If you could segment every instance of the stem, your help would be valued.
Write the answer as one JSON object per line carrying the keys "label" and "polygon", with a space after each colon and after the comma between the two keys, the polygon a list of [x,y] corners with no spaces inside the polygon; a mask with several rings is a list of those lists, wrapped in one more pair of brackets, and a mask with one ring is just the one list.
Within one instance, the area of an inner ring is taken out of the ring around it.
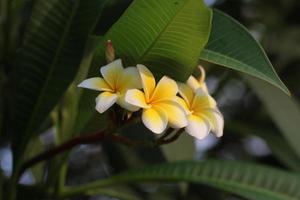
{"label": "stem", "polygon": [[174,129],[172,128],[168,128],[170,129],[167,129],[165,133],[160,137],[159,136],[158,140],[163,140],[167,138],[169,136],[174,132]]}
{"label": "stem", "polygon": [[65,161],[60,169],[59,174],[57,187],[55,192],[57,193],[55,194],[59,194],[63,189],[65,185],[66,176],[67,172],[68,166],[66,162]]}
{"label": "stem", "polygon": [[76,137],[58,146],[39,154],[26,162],[22,165],[19,175],[20,177],[24,171],[34,165],[42,161],[47,160],[65,151],[69,150],[78,145],[83,144],[91,144],[96,143],[108,138],[119,143],[121,143],[127,145],[132,145],[132,141],[120,135],[108,134],[107,131],[103,131],[93,134]]}
{"label": "stem", "polygon": [[62,144],[51,149],[41,153],[24,163],[21,167],[20,172],[18,176],[19,177],[23,174],[25,170],[38,163],[52,158],[57,155],[61,153],[69,150],[78,145],[83,144],[91,144],[99,142],[104,140],[105,139],[109,139],[115,142],[123,144],[129,146],[154,146],[154,143],[150,141],[136,140],[132,140],[123,136],[115,134],[110,134],[105,130],[94,134],[93,134],[81,136],[76,137]]}
{"label": "stem", "polygon": [[72,139],[63,143],[62,144],[51,149],[41,153],[24,163],[21,167],[17,177],[19,177],[23,174],[25,170],[38,163],[42,161],[50,159],[57,155],[61,153],[69,150],[78,145],[83,144],[91,144],[99,142],[104,140],[105,139],[109,139],[116,142],[129,146],[149,146],[162,145],[170,143],[178,139],[181,134],[182,134],[183,130],[183,129],[178,130],[173,136],[167,139],[164,139],[172,133],[173,129],[169,129],[163,136],[156,141],[155,142],[151,141],[137,140],[132,140],[123,136],[114,134],[110,134],[105,130],[94,134],[79,136]]}
{"label": "stem", "polygon": [[[162,145],[171,143],[177,140],[184,131],[184,129],[179,129],[181,130],[177,130],[177,131],[172,137],[165,139],[167,136],[164,137],[164,135],[156,141],[157,146],[158,145]],[[170,132],[168,135],[169,135],[172,133]]]}

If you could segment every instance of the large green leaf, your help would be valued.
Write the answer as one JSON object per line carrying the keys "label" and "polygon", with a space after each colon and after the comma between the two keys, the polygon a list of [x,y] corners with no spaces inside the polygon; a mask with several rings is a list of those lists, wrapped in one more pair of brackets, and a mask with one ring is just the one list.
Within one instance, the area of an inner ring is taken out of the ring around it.
{"label": "large green leaf", "polygon": [[108,179],[98,181],[81,186],[67,188],[66,193],[64,194],[73,193],[82,194],[80,193],[90,190],[121,184],[155,181],[159,182],[164,181],[185,181],[193,183],[197,183],[209,186],[236,194],[254,200],[296,200],[300,198],[300,193],[299,189],[300,185],[300,176],[297,174],[290,173],[269,167],[261,165],[247,163],[235,161],[210,160],[201,162],[192,161],[188,162],[178,162],[159,165],[123,173]]}
{"label": "large green leaf", "polygon": [[213,16],[212,27],[210,37],[208,43],[205,48],[202,52],[200,58],[207,61],[243,72],[259,78],[264,80],[276,86],[282,90],[289,95],[289,91],[279,78],[272,66],[264,51],[260,45],[250,34],[245,27],[235,20],[229,16],[217,10],[213,10]]}
{"label": "large green leaf", "polygon": [[298,103],[292,98],[286,95],[278,89],[273,87],[269,84],[262,82],[262,81],[252,77],[247,77],[248,83],[258,96],[264,105],[268,112],[271,118],[275,123],[283,135],[297,155],[300,160],[300,136],[299,132],[300,128],[300,108]]}
{"label": "large green leaf", "polygon": [[20,152],[23,151],[26,144],[30,136],[48,115],[73,79],[78,69],[83,53],[87,38],[93,29],[96,22],[97,22],[104,4],[105,0],[52,0],[48,1],[37,1],[33,10],[31,18],[27,28],[25,37],[19,57],[17,57],[18,79],[15,98],[16,102],[14,117],[14,127],[16,127],[15,148],[18,148]]}
{"label": "large green leaf", "polygon": [[[150,68],[154,74],[159,76],[168,75],[178,80],[185,81],[194,69],[201,51],[207,42],[209,37],[211,20],[211,10],[205,6],[202,0],[135,0],[116,23],[111,28],[106,35],[104,40],[111,39],[114,45],[118,57],[122,58],[124,62],[128,65],[144,64]],[[99,74],[99,67],[105,63],[104,54],[104,44],[99,46],[93,68],[92,75]]]}

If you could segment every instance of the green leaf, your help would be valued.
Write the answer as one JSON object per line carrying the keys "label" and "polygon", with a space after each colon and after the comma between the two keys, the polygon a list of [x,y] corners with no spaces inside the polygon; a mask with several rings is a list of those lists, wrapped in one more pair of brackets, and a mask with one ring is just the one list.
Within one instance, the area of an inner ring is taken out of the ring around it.
{"label": "green leaf", "polygon": [[98,181],[77,187],[71,187],[66,190],[66,194],[69,192],[80,194],[84,191],[116,185],[123,184],[145,182],[151,182],[155,181],[159,182],[166,181],[176,181],[174,182],[184,181],[206,185],[232,193],[247,198],[255,200],[296,200],[300,198],[300,193],[299,189],[300,185],[300,176],[297,174],[291,173],[265,166],[235,161],[207,160],[209,161],[197,162],[197,161],[169,163],[123,173],[108,179]]}
{"label": "green leaf", "polygon": [[64,141],[80,133],[80,125],[79,127],[80,122],[77,122],[77,118],[83,114],[79,108],[79,104],[82,93],[83,90],[79,90],[77,86],[82,80],[86,78],[88,73],[96,46],[101,40],[101,37],[90,36],[88,39],[85,50],[84,55],[82,60],[77,74],[74,80],[65,93],[63,98],[60,104],[53,114],[55,118],[55,124],[57,131],[57,145]]}
{"label": "green leaf", "polygon": [[264,80],[274,85],[282,90],[289,95],[289,92],[287,88],[282,82],[276,73],[271,64],[264,51],[260,45],[250,34],[245,27],[235,20],[229,16],[218,10],[213,10],[213,18],[211,32],[209,40],[205,48],[200,55],[200,59],[249,74]]}
{"label": "green leaf", "polygon": [[275,123],[281,132],[292,148],[300,159],[300,136],[299,132],[300,128],[300,108],[298,103],[292,98],[286,95],[281,91],[276,88],[272,87],[272,85],[265,83],[258,79],[251,77],[245,77],[251,87],[255,92],[258,96],[267,110],[271,118]]}
{"label": "green leaf", "polygon": [[[108,39],[112,40],[117,56],[121,58],[126,65],[130,65],[143,64],[150,68],[153,73],[158,76],[167,75],[181,81],[185,81],[193,70],[197,63],[197,59],[201,51],[207,42],[209,37],[211,21],[211,10],[205,6],[202,0],[176,0],[172,1],[168,0],[135,0],[116,23],[111,28],[106,35],[104,42]],[[105,64],[104,53],[104,43],[100,45],[96,54],[91,75],[99,75],[99,67]]]}
{"label": "green leaf", "polygon": [[22,152],[29,138],[48,115],[56,104],[75,76],[82,58],[84,49],[88,35],[90,34],[101,13],[105,0],[52,0],[48,1],[38,1],[33,9],[32,15],[29,23],[27,27],[24,43],[17,61],[19,73],[15,99],[16,103],[14,116],[16,129],[15,146],[19,152]]}

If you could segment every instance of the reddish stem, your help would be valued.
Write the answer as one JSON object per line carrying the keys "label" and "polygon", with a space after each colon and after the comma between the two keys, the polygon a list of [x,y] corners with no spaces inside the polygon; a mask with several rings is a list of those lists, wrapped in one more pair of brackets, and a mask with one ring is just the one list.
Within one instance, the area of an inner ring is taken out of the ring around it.
{"label": "reddish stem", "polygon": [[108,134],[107,131],[102,131],[94,134],[79,136],[72,139],[64,143],[49,150],[45,151],[41,153],[24,163],[20,171],[20,175],[22,175],[25,170],[38,163],[42,161],[47,160],[53,157],[62,152],[69,150],[78,145],[83,144],[90,144],[97,143],[105,139],[110,139],[119,143],[127,145],[131,145],[135,144],[132,141],[125,137],[118,135],[112,134]]}
{"label": "reddish stem", "polygon": [[105,129],[104,131],[98,132],[94,134],[79,136],[72,139],[63,143],[60,145],[52,148],[52,149],[45,151],[41,153],[24,163],[20,170],[19,176],[20,175],[21,176],[25,170],[42,161],[50,159],[59,154],[65,151],[67,151],[78,145],[83,144],[92,144],[97,143],[104,140],[105,139],[109,139],[115,142],[116,142],[129,146],[149,146],[162,145],[170,143],[178,139],[178,138],[184,130],[180,130],[171,137],[167,139],[166,137],[171,134],[171,130],[168,131],[165,136],[162,137],[155,142],[135,140],[132,140],[123,136],[115,134],[109,134]]}

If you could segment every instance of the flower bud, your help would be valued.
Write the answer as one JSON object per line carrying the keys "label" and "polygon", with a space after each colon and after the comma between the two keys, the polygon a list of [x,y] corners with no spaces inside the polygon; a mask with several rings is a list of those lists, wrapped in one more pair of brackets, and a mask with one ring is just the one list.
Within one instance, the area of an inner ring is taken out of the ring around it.
{"label": "flower bud", "polygon": [[106,50],[105,54],[107,62],[109,63],[115,60],[115,51],[111,40],[108,40],[106,44]]}

